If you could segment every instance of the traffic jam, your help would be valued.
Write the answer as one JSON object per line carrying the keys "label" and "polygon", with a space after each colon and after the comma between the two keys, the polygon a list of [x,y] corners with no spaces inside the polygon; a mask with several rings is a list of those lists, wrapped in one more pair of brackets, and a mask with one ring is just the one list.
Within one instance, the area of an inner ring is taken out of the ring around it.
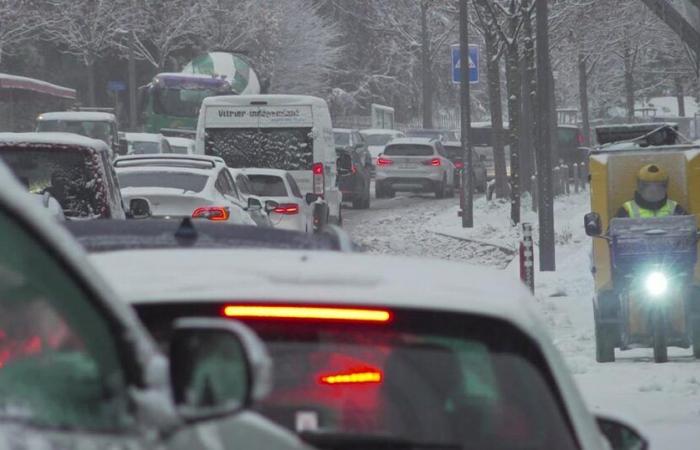
{"label": "traffic jam", "polygon": [[[700,195],[700,103],[681,92],[694,84],[674,72],[663,79],[654,69],[657,42],[626,34],[606,34],[606,52],[638,51],[640,78],[623,86],[633,94],[609,103],[613,59],[588,59],[583,48],[615,25],[606,14],[617,8],[669,42],[694,52],[686,37],[669,28],[665,8],[694,8],[644,0],[589,1],[461,0],[410,3],[300,0],[216,2],[201,0],[148,4],[49,0],[0,6],[0,24],[44,17],[41,25],[16,42],[17,52],[5,52],[1,28],[0,73],[0,314],[0,449],[475,450],[634,450],[699,448],[700,268],[698,257]],[[81,56],[66,36],[109,15],[122,27],[109,38],[92,35],[86,43],[110,42]],[[411,67],[409,79],[375,65],[389,54]],[[66,71],[33,72],[25,58]],[[635,82],[647,97],[636,107]],[[75,7],[82,19],[59,15]],[[250,16],[239,24],[234,7]],[[151,34],[168,27],[164,41]],[[578,31],[578,22],[598,31]]]}

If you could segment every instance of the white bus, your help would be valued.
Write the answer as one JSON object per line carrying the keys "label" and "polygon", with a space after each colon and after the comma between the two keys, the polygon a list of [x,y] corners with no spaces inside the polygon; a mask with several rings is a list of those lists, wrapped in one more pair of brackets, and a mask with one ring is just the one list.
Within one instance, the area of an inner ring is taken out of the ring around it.
{"label": "white bus", "polygon": [[222,157],[230,168],[265,168],[286,170],[291,173],[308,203],[316,202],[327,206],[327,215],[319,220],[342,224],[341,207],[342,195],[337,186],[336,156],[330,114],[324,99],[308,96],[274,95],[247,95],[243,96],[218,96],[205,98],[199,113],[196,138],[196,153]]}

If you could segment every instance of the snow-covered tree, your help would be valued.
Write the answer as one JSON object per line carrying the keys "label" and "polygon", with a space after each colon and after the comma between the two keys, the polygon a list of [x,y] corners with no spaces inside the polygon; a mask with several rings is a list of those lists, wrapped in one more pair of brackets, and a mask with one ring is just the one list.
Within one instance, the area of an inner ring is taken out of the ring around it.
{"label": "snow-covered tree", "polygon": [[0,3],[0,62],[4,55],[12,55],[19,46],[35,37],[36,35],[47,23],[37,10],[35,2],[28,0],[5,0]]}

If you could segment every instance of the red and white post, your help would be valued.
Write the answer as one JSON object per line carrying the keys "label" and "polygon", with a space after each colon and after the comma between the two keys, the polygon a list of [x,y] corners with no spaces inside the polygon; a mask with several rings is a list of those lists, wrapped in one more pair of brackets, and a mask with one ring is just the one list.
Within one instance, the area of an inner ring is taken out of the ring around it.
{"label": "red and white post", "polygon": [[520,260],[520,277],[524,284],[534,293],[534,249],[532,231],[532,225],[528,223],[522,223],[522,235],[519,252]]}

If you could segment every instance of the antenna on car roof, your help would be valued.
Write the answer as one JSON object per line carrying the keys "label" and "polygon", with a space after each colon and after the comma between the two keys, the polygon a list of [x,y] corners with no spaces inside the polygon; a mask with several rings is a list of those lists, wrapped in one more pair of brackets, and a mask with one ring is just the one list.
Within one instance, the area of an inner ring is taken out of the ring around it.
{"label": "antenna on car roof", "polygon": [[174,236],[180,245],[185,246],[189,246],[194,245],[198,237],[198,233],[190,217],[186,217],[182,219],[182,220],[177,230],[175,231]]}

